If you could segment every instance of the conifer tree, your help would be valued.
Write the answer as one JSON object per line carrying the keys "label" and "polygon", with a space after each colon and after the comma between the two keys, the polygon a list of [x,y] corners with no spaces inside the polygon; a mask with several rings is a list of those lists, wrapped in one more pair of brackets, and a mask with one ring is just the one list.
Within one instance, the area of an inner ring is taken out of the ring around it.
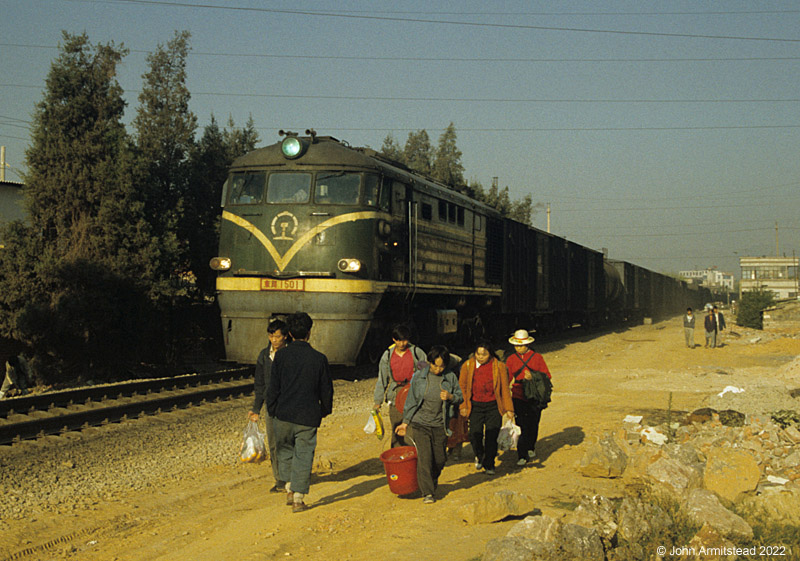
{"label": "conifer tree", "polygon": [[145,206],[145,212],[154,232],[163,244],[156,263],[164,288],[177,286],[176,282],[168,282],[188,269],[185,234],[195,217],[186,215],[186,198],[189,187],[190,168],[189,159],[193,149],[197,118],[189,109],[190,94],[186,84],[186,61],[189,51],[189,31],[177,32],[166,45],[159,44],[156,50],[147,57],[149,69],[143,76],[144,84],[139,97],[139,106],[133,124],[136,131],[137,163],[136,185]]}
{"label": "conifer tree", "polygon": [[384,139],[380,151],[385,156],[397,162],[404,163],[403,152],[400,146],[392,134],[390,132]]}
{"label": "conifer tree", "polygon": [[25,177],[25,197],[29,226],[19,222],[8,227],[5,239],[6,249],[0,256],[0,329],[5,334],[30,345],[39,357],[49,357],[61,366],[52,371],[75,376],[68,366],[108,366],[136,353],[149,284],[154,277],[150,257],[159,251],[132,190],[130,140],[121,121],[125,105],[115,70],[127,51],[112,44],[91,46],[86,34],[74,35],[64,33],[59,55],[49,70],[43,99],[36,106],[33,118],[32,143],[26,153],[28,172]]}
{"label": "conifer tree", "polygon": [[429,176],[432,171],[432,149],[429,136],[425,128],[421,130],[409,133],[403,152],[403,162],[411,169]]}
{"label": "conifer tree", "polygon": [[458,148],[456,144],[456,132],[454,124],[451,122],[440,137],[432,172],[434,178],[453,188],[464,184],[464,179],[463,174],[464,170],[461,160],[462,153]]}

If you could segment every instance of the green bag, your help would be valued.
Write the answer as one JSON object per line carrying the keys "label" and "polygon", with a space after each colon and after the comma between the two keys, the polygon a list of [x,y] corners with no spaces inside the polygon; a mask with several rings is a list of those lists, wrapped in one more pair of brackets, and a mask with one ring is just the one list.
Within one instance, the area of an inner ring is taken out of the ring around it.
{"label": "green bag", "polygon": [[528,401],[534,403],[538,408],[542,409],[546,408],[551,400],[552,389],[553,387],[550,378],[543,372],[532,370],[532,380],[523,379],[522,384],[523,394]]}

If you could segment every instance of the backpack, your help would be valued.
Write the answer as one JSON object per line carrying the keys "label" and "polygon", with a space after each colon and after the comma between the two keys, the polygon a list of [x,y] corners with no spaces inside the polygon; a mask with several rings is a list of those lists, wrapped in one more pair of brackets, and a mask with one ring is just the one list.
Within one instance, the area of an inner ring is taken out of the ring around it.
{"label": "backpack", "polygon": [[532,380],[523,379],[522,384],[523,393],[526,399],[534,404],[540,409],[546,408],[551,400],[551,396],[553,387],[551,380],[545,373],[531,369],[532,375]]}

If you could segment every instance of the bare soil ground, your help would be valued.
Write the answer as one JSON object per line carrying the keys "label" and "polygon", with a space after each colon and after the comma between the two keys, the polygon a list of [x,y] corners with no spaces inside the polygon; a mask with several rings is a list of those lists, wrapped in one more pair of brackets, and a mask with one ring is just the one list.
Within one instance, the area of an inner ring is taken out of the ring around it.
{"label": "bare soil ground", "polygon": [[[673,410],[687,412],[703,406],[706,398],[729,385],[783,384],[792,389],[800,387],[800,374],[785,366],[800,354],[800,339],[793,334],[762,336],[761,342],[750,341],[762,334],[734,327],[722,348],[704,349],[699,331],[696,335],[700,348],[686,349],[680,317],[660,323],[539,346],[552,372],[555,389],[552,404],[543,414],[537,451],[540,461],[519,470],[514,452],[501,455],[496,476],[475,472],[468,444],[460,461],[449,461],[441,478],[437,503],[425,506],[419,497],[403,498],[391,494],[378,456],[389,444],[363,433],[375,380],[337,383],[335,413],[324,421],[318,437],[318,464],[307,501],[313,508],[293,515],[282,495],[266,493],[272,482],[269,466],[229,462],[205,468],[178,480],[168,480],[148,493],[132,492],[74,510],[62,509],[3,522],[0,538],[0,559],[163,560],[260,560],[283,559],[372,561],[376,559],[404,559],[465,561],[480,558],[489,539],[504,535],[516,520],[468,527],[460,518],[459,509],[482,495],[505,489],[531,495],[541,511],[554,517],[568,513],[583,494],[622,495],[622,480],[584,478],[575,471],[587,438],[618,427],[627,414],[644,415],[644,422],[657,423],[665,418],[671,392]],[[245,413],[250,400],[240,400],[226,405]]]}

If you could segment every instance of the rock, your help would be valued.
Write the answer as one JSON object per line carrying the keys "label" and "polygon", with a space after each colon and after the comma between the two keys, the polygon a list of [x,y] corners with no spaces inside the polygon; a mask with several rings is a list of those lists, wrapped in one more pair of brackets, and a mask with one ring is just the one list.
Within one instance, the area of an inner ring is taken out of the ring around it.
{"label": "rock", "polygon": [[737,427],[744,426],[746,417],[744,414],[734,410],[728,409],[719,412],[719,418],[721,423],[726,426]]}
{"label": "rock", "polygon": [[517,537],[505,537],[493,539],[489,541],[486,546],[482,561],[530,561],[535,560],[540,561],[553,559],[555,561],[556,548],[554,544],[546,544],[533,540]]}
{"label": "rock", "polygon": [[702,424],[710,421],[713,419],[713,415],[717,413],[717,411],[711,408],[702,408],[694,411],[687,416],[687,421],[690,423],[698,423]]}
{"label": "rock", "polygon": [[[718,551],[724,551],[725,548],[732,548],[736,545],[723,536],[709,524],[704,524],[700,530],[690,541],[688,545],[689,549],[698,552],[701,550],[707,551],[711,549]],[[695,555],[688,558],[706,561],[734,561],[738,556],[734,554],[728,555],[720,555],[707,554],[703,555]]]}
{"label": "rock", "polygon": [[702,482],[702,474],[694,465],[667,457],[662,457],[652,464],[646,469],[647,480],[655,487],[666,491],[670,494],[678,498],[684,497],[692,489],[700,487]]}
{"label": "rock", "polygon": [[706,489],[694,489],[690,493],[686,502],[680,506],[690,520],[699,525],[708,524],[724,537],[734,539],[752,539],[753,531],[749,524],[739,516],[724,507],[714,493]]}
{"label": "rock", "polygon": [[558,520],[546,515],[538,515],[527,517],[513,526],[506,535],[509,537],[519,537],[546,543],[551,543],[556,541],[560,535],[562,525]]}
{"label": "rock", "polygon": [[703,476],[703,487],[730,501],[734,501],[740,493],[755,490],[761,477],[761,472],[757,460],[751,453],[741,450],[730,448],[722,448],[716,447],[709,451]]}
{"label": "rock", "polygon": [[762,487],[763,491],[759,494],[743,496],[738,503],[742,511],[760,520],[795,526],[800,525],[800,489],[793,487],[781,486]]}
{"label": "rock", "polygon": [[658,506],[642,501],[640,497],[626,496],[623,500],[617,512],[618,528],[618,537],[630,543],[637,543],[641,537],[652,532],[660,532],[666,530],[672,524],[672,520],[666,512]]}
{"label": "rock", "polygon": [[598,532],[599,536],[610,543],[616,534],[617,530],[617,526],[616,517],[614,511],[614,506],[610,499],[597,495],[599,496],[589,497],[584,496],[580,504],[571,514],[567,519],[569,523],[578,525],[588,528],[593,528]]}
{"label": "rock", "polygon": [[600,538],[597,531],[593,528],[586,528],[582,526],[574,524],[565,524],[562,529],[561,535],[557,545],[558,555],[553,559],[558,561],[570,559],[585,561],[604,561],[605,557],[604,549]]}
{"label": "rock", "polygon": [[587,444],[587,449],[579,464],[578,471],[583,475],[587,477],[604,477],[609,478],[620,477],[624,473],[627,463],[627,456],[623,450],[610,433],[606,433],[603,438],[596,442]]}
{"label": "rock", "polygon": [[535,506],[532,498],[526,495],[509,491],[499,491],[484,497],[477,501],[466,505],[459,510],[462,519],[471,525],[483,523],[489,523],[501,520],[509,516],[522,516],[534,510]]}
{"label": "rock", "polygon": [[784,429],[782,433],[791,443],[795,444],[800,444],[800,430],[793,426],[789,426]]}

